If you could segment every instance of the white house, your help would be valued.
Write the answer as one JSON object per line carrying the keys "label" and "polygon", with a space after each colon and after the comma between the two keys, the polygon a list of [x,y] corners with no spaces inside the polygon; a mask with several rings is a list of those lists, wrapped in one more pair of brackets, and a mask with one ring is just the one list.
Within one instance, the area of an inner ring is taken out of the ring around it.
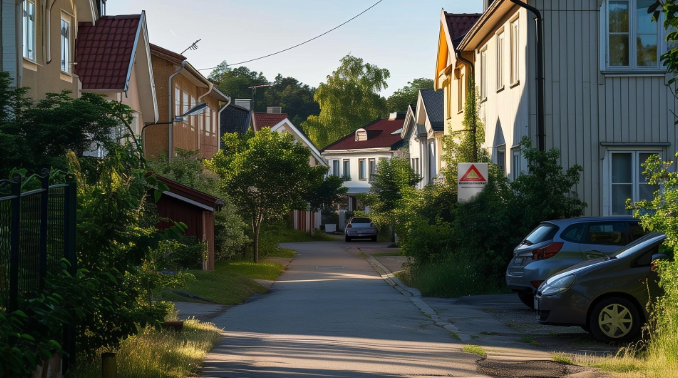
{"label": "white house", "polygon": [[358,129],[354,132],[326,147],[321,151],[323,158],[328,162],[330,169],[329,174],[340,176],[345,178],[344,186],[348,188],[348,210],[352,211],[357,208],[356,194],[370,192],[370,178],[376,171],[378,162],[383,159],[388,159],[395,155],[403,144],[401,136],[402,129],[405,119],[405,113],[392,113],[388,119],[378,119]]}
{"label": "white house", "polygon": [[[526,170],[526,164],[518,146],[520,139],[527,135],[535,145],[544,149],[557,148],[561,151],[561,165],[566,168],[579,163],[584,169],[580,183],[574,189],[587,204],[586,215],[612,215],[629,213],[624,207],[627,197],[635,201],[650,197],[655,188],[646,183],[641,165],[649,155],[658,154],[665,159],[672,159],[676,151],[677,134],[673,114],[676,110],[676,99],[666,84],[669,78],[660,62],[660,55],[667,50],[662,22],[654,23],[646,10],[652,2],[636,0],[527,1],[528,10],[521,1],[505,0],[486,1],[486,9],[459,43],[447,47],[469,58],[471,64],[458,59],[450,70],[473,68],[481,104],[481,117],[486,127],[485,145],[491,152],[496,163],[505,167],[506,174],[512,179]],[[543,88],[539,80],[537,40],[543,41]],[[543,33],[538,40],[534,20],[543,17]],[[465,82],[454,77],[452,85],[464,86]]]}
{"label": "white house", "polygon": [[416,186],[420,189],[426,185],[432,183],[439,174],[443,165],[441,160],[443,143],[442,139],[444,132],[444,92],[431,89],[424,89],[419,91],[418,99],[414,107],[409,106],[401,133],[409,154],[410,163],[414,171],[423,178]]}

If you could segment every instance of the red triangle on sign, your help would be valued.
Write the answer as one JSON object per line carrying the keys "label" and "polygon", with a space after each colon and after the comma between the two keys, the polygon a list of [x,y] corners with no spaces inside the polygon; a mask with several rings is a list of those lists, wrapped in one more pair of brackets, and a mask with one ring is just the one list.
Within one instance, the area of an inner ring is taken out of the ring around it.
{"label": "red triangle on sign", "polygon": [[485,182],[486,180],[474,165],[471,165],[471,166],[468,170],[459,181],[462,182]]}

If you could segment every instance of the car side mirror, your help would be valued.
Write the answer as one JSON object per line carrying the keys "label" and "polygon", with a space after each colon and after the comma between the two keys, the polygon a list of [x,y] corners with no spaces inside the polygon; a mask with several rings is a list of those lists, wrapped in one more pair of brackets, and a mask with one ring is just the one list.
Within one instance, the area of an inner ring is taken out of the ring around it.
{"label": "car side mirror", "polygon": [[657,261],[665,261],[669,260],[668,256],[664,254],[653,254],[652,257],[651,271],[655,271],[658,268]]}

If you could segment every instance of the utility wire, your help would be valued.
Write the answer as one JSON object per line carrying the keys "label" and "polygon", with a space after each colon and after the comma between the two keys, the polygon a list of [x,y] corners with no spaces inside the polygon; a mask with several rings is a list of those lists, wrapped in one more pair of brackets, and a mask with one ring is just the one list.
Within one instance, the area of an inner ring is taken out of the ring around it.
{"label": "utility wire", "polygon": [[[227,66],[234,66],[243,64],[273,56],[293,49],[308,43],[325,35],[339,28],[357,18],[371,9],[383,1],[384,0],[380,0],[375,3],[355,16],[351,18],[339,25],[323,33],[305,41],[298,44],[290,47],[267,55],[252,59],[232,64],[228,64]],[[198,70],[212,70],[218,67],[212,67],[210,68],[204,68]]]}

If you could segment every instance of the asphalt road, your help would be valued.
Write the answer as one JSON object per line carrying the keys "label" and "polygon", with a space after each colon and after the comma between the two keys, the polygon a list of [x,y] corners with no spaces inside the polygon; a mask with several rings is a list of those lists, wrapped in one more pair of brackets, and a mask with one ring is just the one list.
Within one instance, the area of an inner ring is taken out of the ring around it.
{"label": "asphalt road", "polygon": [[[297,250],[298,254],[286,271],[272,286],[271,293],[230,309],[212,321],[224,330],[224,337],[205,359],[202,377],[353,377],[357,378],[398,377],[483,376],[477,372],[477,356],[461,352],[463,345],[447,331],[434,325],[410,300],[388,285],[361,256],[347,252],[345,242],[319,242],[315,243],[291,243],[282,246]],[[356,241],[352,246],[370,243]]]}

